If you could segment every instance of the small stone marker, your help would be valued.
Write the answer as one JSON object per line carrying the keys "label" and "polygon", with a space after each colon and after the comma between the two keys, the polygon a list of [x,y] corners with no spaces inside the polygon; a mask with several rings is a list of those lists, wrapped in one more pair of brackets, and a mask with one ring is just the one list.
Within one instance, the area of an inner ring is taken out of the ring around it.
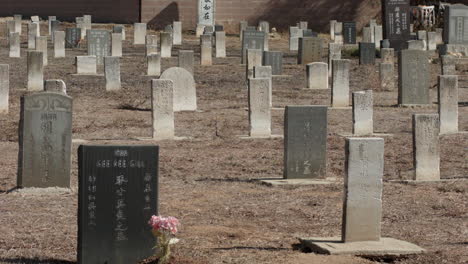
{"label": "small stone marker", "polygon": [[122,35],[119,33],[112,33],[111,36],[112,41],[111,42],[111,56],[116,57],[122,57]]}
{"label": "small stone marker", "polygon": [[436,41],[436,45],[444,44],[443,37],[443,29],[441,28],[436,28],[435,37]]}
{"label": "small stone marker", "polygon": [[370,43],[374,42],[372,40],[372,28],[370,27],[364,27],[362,30],[363,37],[362,38],[362,42],[366,43]]}
{"label": "small stone marker", "polygon": [[360,65],[374,65],[375,63],[376,48],[374,43],[368,43],[360,42],[359,45],[359,51],[360,55],[359,62]]}
{"label": "small stone marker", "polygon": [[270,33],[270,29],[269,22],[267,21],[260,21],[259,24],[259,31],[265,32],[266,36],[267,35]]}
{"label": "small stone marker", "polygon": [[172,41],[171,34],[167,32],[162,32],[160,33],[161,47],[161,57],[164,58],[169,58],[171,57],[172,49]]}
{"label": "small stone marker", "polygon": [[374,28],[374,40],[375,46],[378,50],[379,49],[381,48],[380,44],[383,39],[383,31],[382,26],[376,25]]}
{"label": "small stone marker", "polygon": [[106,91],[120,90],[121,88],[120,66],[119,57],[115,57],[107,56],[109,57],[104,57],[104,65],[106,84]]}
{"label": "small stone marker", "polygon": [[240,21],[239,24],[239,36],[242,43],[242,41],[243,33],[242,33],[248,26],[248,22],[246,21]]}
{"label": "small stone marker", "polygon": [[260,31],[254,31],[244,30],[243,32],[242,53],[242,57],[241,64],[246,64],[247,49],[258,49],[263,51],[264,49],[264,43],[265,33]]}
{"label": "small stone marker", "polygon": [[407,42],[408,48],[410,50],[418,50],[425,51],[425,44],[423,40],[411,40]]}
{"label": "small stone marker", "polygon": [[436,181],[440,180],[440,157],[439,134],[439,116],[436,114],[413,114],[413,137],[414,147],[413,145],[415,173],[414,181]]}
{"label": "small stone marker", "polygon": [[169,80],[173,80],[174,100],[174,111],[196,111],[197,109],[196,87],[194,79],[192,75],[186,70],[182,68],[178,67],[172,67],[163,72],[159,79]]}
{"label": "small stone marker", "polygon": [[304,65],[313,62],[318,62],[322,61],[323,41],[321,38],[315,37],[304,37],[299,39],[298,63]]}
{"label": "small stone marker", "polygon": [[76,56],[76,62],[77,74],[90,75],[96,75],[97,71],[97,61],[96,56],[92,55],[94,56]]}
{"label": "small stone marker", "polygon": [[427,50],[434,51],[438,48],[437,47],[436,32],[427,32]]}
{"label": "small stone marker", "polygon": [[27,60],[28,81],[27,88],[28,91],[42,91],[43,89],[43,82],[44,78],[43,69],[43,53],[40,51],[28,51]]}
{"label": "small stone marker", "polygon": [[39,16],[35,15],[37,16],[31,16],[31,21],[34,22],[39,22],[40,20]]}
{"label": "small stone marker", "polygon": [[440,121],[440,134],[453,133],[458,133],[458,98],[459,100],[458,91],[458,75],[439,75],[438,92],[438,106]]}
{"label": "small stone marker", "polygon": [[334,43],[329,43],[328,62],[328,68],[329,66],[328,75],[330,78],[332,74],[332,61],[337,59],[341,59],[342,44]]}
{"label": "small stone marker", "polygon": [[441,58],[441,68],[442,75],[457,75],[456,66],[456,59],[454,56],[450,55],[442,55]]}
{"label": "small stone marker", "polygon": [[383,38],[390,40],[390,47],[395,49],[395,51],[399,51],[406,48],[406,41],[408,41],[410,37],[410,27],[411,11],[410,0],[385,0],[382,4],[382,11],[383,29],[384,31]]}
{"label": "small stone marker", "polygon": [[266,66],[271,66],[273,75],[281,75],[283,70],[283,53],[279,51],[264,51],[263,54],[263,65]]}
{"label": "small stone marker", "polygon": [[369,23],[369,27],[371,28],[371,40],[370,42],[374,43],[375,41],[375,28],[377,25],[376,19],[371,19]]}
{"label": "small stone marker", "polygon": [[54,57],[56,58],[60,58],[65,57],[65,32],[63,31],[55,31],[54,34]]}
{"label": "small stone marker", "polygon": [[72,98],[62,93],[52,92],[39,92],[21,97],[21,109],[19,147],[18,174],[17,183],[19,187],[57,187],[70,188],[71,145],[72,131]]}
{"label": "small stone marker", "polygon": [[375,241],[379,241],[381,237],[382,199],[384,160],[384,140],[381,138],[348,138],[346,141],[346,168],[344,206],[343,211],[342,242]]}
{"label": "small stone marker", "polygon": [[353,92],[353,98],[352,96],[353,105],[352,103],[353,109],[353,135],[360,136],[365,136],[373,134],[373,97],[372,90],[366,90],[364,91]]}
{"label": "small stone marker", "polygon": [[343,44],[343,23],[341,22],[336,22],[335,24],[335,28],[334,32],[335,34],[334,43],[341,44]]}
{"label": "small stone marker", "polygon": [[249,118],[250,130],[249,137],[271,137],[271,115],[269,83],[269,79],[265,78],[250,78],[248,81]]}
{"label": "small stone marker", "polygon": [[7,64],[0,64],[0,114],[7,114],[9,110],[9,91],[10,87],[9,82],[9,65]]}
{"label": "small stone marker", "polygon": [[192,50],[179,50],[178,63],[178,67],[186,69],[189,73],[193,75],[194,71],[194,51]]}
{"label": "small stone marker", "polygon": [[343,59],[341,60],[333,60],[332,87],[332,107],[349,107],[349,80],[350,60]]}
{"label": "small stone marker", "polygon": [[289,30],[290,37],[289,40],[289,47],[290,51],[298,51],[299,47],[299,38],[303,37],[303,30],[302,30],[298,27],[290,27]]}
{"label": "small stone marker", "polygon": [[182,22],[178,21],[174,21],[173,24],[173,45],[182,45]]}
{"label": "small stone marker", "polygon": [[153,45],[158,46],[158,36],[156,35],[146,35],[145,40],[145,45],[148,46],[149,46]]}
{"label": "small stone marker", "polygon": [[145,38],[147,31],[147,24],[145,23],[134,23],[134,40],[133,44],[136,45],[141,44],[145,44]]}
{"label": "small stone marker", "polygon": [[226,57],[226,53],[225,40],[226,39],[225,32],[223,31],[216,31],[215,34],[215,43],[216,51],[215,53],[217,58],[224,58]]}
{"label": "small stone marker", "polygon": [[78,48],[81,40],[81,28],[66,28],[65,35],[65,47],[68,48]]}
{"label": "small stone marker", "polygon": [[327,167],[327,106],[286,106],[284,118],[284,179],[321,179],[326,177]]}
{"label": "small stone marker", "polygon": [[55,35],[55,31],[60,31],[60,21],[56,20],[52,20],[54,21],[51,21],[51,39],[52,43],[54,43]]}
{"label": "small stone marker", "polygon": [[418,31],[417,34],[418,40],[421,40],[422,41],[424,45],[423,50],[427,50],[427,32],[422,30]]}
{"label": "small stone marker", "polygon": [[41,51],[43,55],[43,66],[47,66],[48,64],[48,46],[47,37],[45,36],[37,36],[36,39],[35,47],[36,51]]}
{"label": "small stone marker", "polygon": [[394,63],[394,59],[395,55],[394,50],[393,48],[381,48],[380,52],[381,56],[381,62],[384,63],[388,63],[392,64]]}
{"label": "small stone marker", "polygon": [[87,43],[88,55],[91,56],[93,55],[96,56],[98,65],[102,65],[104,61],[104,57],[111,55],[111,35],[110,31],[104,30],[88,30],[86,34],[87,34]]}
{"label": "small stone marker", "polygon": [[446,5],[444,12],[444,42],[447,44],[468,44],[468,34],[467,30],[468,18],[468,6],[460,4],[454,4],[452,5]]}
{"label": "small stone marker", "polygon": [[380,66],[379,73],[381,86],[382,90],[387,91],[394,91],[396,87],[395,81],[394,68],[394,64],[392,63],[381,63]]}
{"label": "small stone marker", "polygon": [[356,44],[356,22],[343,22],[343,28],[344,44]]}
{"label": "small stone marker", "polygon": [[173,91],[173,80],[166,80],[160,79],[158,80],[152,80],[152,133],[153,139],[160,140],[173,139],[175,135],[174,120],[174,111],[173,100],[174,96]]}
{"label": "small stone marker", "polygon": [[158,182],[159,158],[159,146],[126,146],[104,145],[100,146],[88,145],[81,145],[78,150],[78,176],[79,184],[78,215],[78,263],[136,263],[154,254],[155,240],[148,225],[149,220],[153,214],[158,215],[158,204],[159,186]]}
{"label": "small stone marker", "polygon": [[126,40],[125,27],[124,25],[114,25],[113,28],[113,33],[120,33],[122,36],[122,40]]}
{"label": "small stone marker", "polygon": [[307,76],[307,88],[314,89],[328,89],[328,84],[329,80],[328,75],[328,67],[327,63],[320,62],[317,62],[313,63],[307,64],[306,68]]}
{"label": "small stone marker", "polygon": [[212,35],[209,35],[205,34],[200,37],[201,57],[200,62],[201,60],[201,65],[212,65]]}
{"label": "small stone marker", "polygon": [[158,53],[152,53],[147,56],[147,75],[150,76],[160,76],[161,74],[161,55]]}
{"label": "small stone marker", "polygon": [[398,103],[401,105],[407,105],[430,104],[429,83],[429,60],[428,55],[425,51],[415,50],[402,50],[399,54],[399,86]]}
{"label": "small stone marker", "polygon": [[335,39],[335,25],[337,22],[337,20],[330,20],[330,37],[333,42]]}
{"label": "small stone marker", "polygon": [[303,30],[309,29],[308,28],[308,21],[301,21],[298,23],[298,27]]}
{"label": "small stone marker", "polygon": [[66,94],[66,85],[64,81],[63,80],[55,79],[51,79],[53,80],[48,80],[44,81],[44,91],[49,92],[56,92],[64,94]]}
{"label": "small stone marker", "polygon": [[36,22],[30,22],[32,23],[28,23],[28,49],[35,49],[35,40],[36,36],[38,36],[37,32],[39,27],[39,24]]}
{"label": "small stone marker", "polygon": [[23,34],[22,33],[22,15],[17,14],[15,15],[14,16],[15,28],[15,32],[20,34],[19,35]]}
{"label": "small stone marker", "polygon": [[263,54],[261,50],[255,49],[248,49],[247,52],[246,72],[246,78],[248,79],[253,77],[253,70],[255,66],[262,66],[262,56]]}
{"label": "small stone marker", "polygon": [[14,58],[19,58],[20,56],[21,51],[20,44],[20,34],[16,32],[12,33],[10,33],[9,38],[9,57]]}
{"label": "small stone marker", "polygon": [[265,78],[269,79],[270,105],[271,108],[272,106],[272,70],[271,66],[255,66],[253,70],[253,78]]}
{"label": "small stone marker", "polygon": [[57,19],[56,16],[48,16],[48,35],[51,35],[52,33],[52,24],[51,26],[52,21],[55,21]]}

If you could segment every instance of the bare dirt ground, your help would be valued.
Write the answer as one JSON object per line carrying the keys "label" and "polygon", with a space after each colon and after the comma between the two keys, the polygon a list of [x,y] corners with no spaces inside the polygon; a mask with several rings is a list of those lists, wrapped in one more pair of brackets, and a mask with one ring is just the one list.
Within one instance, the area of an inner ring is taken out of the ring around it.
{"label": "bare dirt ground", "polygon": [[[343,189],[345,139],[339,134],[352,132],[351,110],[329,110],[328,135],[328,177],[337,177],[338,184],[326,186],[302,186],[268,187],[252,180],[259,178],[282,177],[283,157],[283,143],[282,139],[262,140],[242,140],[237,136],[248,134],[247,95],[244,66],[240,65],[240,43],[237,36],[229,36],[227,40],[227,58],[214,59],[215,66],[196,66],[195,74],[199,112],[176,113],[176,135],[193,137],[185,141],[141,142],[132,139],[151,135],[151,114],[149,110],[150,77],[142,76],[146,69],[143,46],[131,46],[132,32],[128,30],[124,47],[124,56],[121,60],[123,91],[111,93],[105,91],[104,77],[74,76],[74,56],[86,54],[86,49],[67,50],[67,58],[53,59],[49,48],[49,65],[45,70],[45,79],[63,79],[74,101],[73,122],[73,139],[89,140],[88,144],[156,144],[160,146],[160,214],[179,217],[183,225],[178,237],[182,240],[174,247],[175,263],[289,263],[294,264],[317,263],[374,263],[378,260],[346,256],[326,256],[300,252],[297,248],[298,237],[340,236]],[[22,58],[9,58],[6,38],[0,39],[0,63],[10,65],[10,113],[0,117],[0,263],[76,263],[77,229],[77,142],[72,145],[72,190],[68,192],[42,192],[8,191],[15,187],[18,149],[17,134],[20,96],[26,93],[26,58],[27,38],[23,32]],[[427,249],[426,254],[399,259],[394,263],[468,263],[468,134],[441,136],[441,178],[466,178],[453,181],[419,185],[384,183],[382,235],[408,241]],[[373,89],[375,98],[375,132],[393,134],[385,139],[385,166],[384,179],[408,179],[413,166],[411,117],[413,113],[437,113],[437,105],[419,108],[397,108],[397,91],[379,92],[377,67],[359,67],[357,58],[352,57],[351,91]],[[305,86],[305,66],[296,65],[296,55],[288,50],[288,42],[286,38],[270,40],[270,49],[284,51],[284,77],[274,77],[273,82],[273,100],[275,108],[290,105],[329,105],[331,90],[319,91],[302,90]],[[199,43],[193,35],[186,35],[183,46],[174,46],[173,58],[162,60],[163,70],[177,65],[177,50],[192,49],[196,52],[196,64],[199,64]],[[468,89],[460,88],[459,130],[468,132]],[[275,109],[272,113],[272,129],[274,134],[283,134],[283,111]],[[436,102],[436,81],[440,65],[432,63],[432,100]],[[42,24],[42,34],[48,26]]]}

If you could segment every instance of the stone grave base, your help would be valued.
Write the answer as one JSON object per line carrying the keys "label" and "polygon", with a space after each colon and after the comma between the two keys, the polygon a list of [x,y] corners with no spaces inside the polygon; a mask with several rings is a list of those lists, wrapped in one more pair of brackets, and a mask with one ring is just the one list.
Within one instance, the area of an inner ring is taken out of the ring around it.
{"label": "stone grave base", "polygon": [[266,178],[262,179],[255,179],[266,185],[272,186],[291,185],[325,185],[338,183],[337,182],[335,178],[317,179],[294,179],[274,178]]}
{"label": "stone grave base", "polygon": [[418,254],[426,252],[423,248],[411,243],[391,238],[383,238],[379,241],[370,241],[356,242],[342,243],[341,238],[335,237],[330,238],[299,238],[300,242],[303,247],[309,249],[313,252],[321,254],[336,255],[346,255],[369,256],[382,256],[389,257],[393,256],[396,257],[404,255]]}
{"label": "stone grave base", "polygon": [[169,140],[180,141],[185,140],[189,140],[192,138],[190,137],[174,137],[170,139],[169,138],[165,138],[161,139],[149,137],[137,137],[136,140],[141,141],[158,141]]}
{"label": "stone grave base", "polygon": [[69,74],[72,76],[98,76],[103,77],[106,75],[102,74],[78,74],[74,73],[76,74]]}
{"label": "stone grave base", "polygon": [[339,136],[346,137],[390,137],[394,136],[394,134],[380,133],[374,133],[366,135],[357,135],[349,133],[338,133]]}
{"label": "stone grave base", "polygon": [[77,143],[78,144],[90,142],[88,140],[80,139],[72,139],[72,143]]}
{"label": "stone grave base", "polygon": [[352,108],[351,106],[343,107],[335,107],[331,106],[327,108],[330,110],[351,110]]}

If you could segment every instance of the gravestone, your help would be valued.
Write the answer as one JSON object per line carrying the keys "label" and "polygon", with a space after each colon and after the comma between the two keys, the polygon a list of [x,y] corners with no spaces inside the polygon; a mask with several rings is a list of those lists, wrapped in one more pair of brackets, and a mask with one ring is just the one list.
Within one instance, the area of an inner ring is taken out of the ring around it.
{"label": "gravestone", "polygon": [[175,134],[174,121],[174,110],[173,101],[174,97],[173,90],[173,80],[166,80],[160,79],[158,80],[152,80],[152,124],[152,138],[158,140],[173,139]]}
{"label": "gravestone", "polygon": [[332,104],[331,102],[332,107],[349,107],[349,83],[350,79],[349,76],[350,64],[350,60],[344,59],[339,60],[333,60],[332,87],[332,94],[331,98]]}
{"label": "gravestone", "polygon": [[468,6],[460,4],[455,4],[453,5],[446,5],[444,12],[444,29],[443,33],[444,39],[443,39],[446,44],[468,44]]}
{"label": "gravestone", "polygon": [[78,263],[136,263],[154,254],[155,239],[152,234],[148,222],[152,215],[158,215],[158,207],[159,185],[158,181],[159,159],[159,146],[152,146],[81,145],[78,149],[78,176],[79,184],[78,207],[78,234],[77,257]]}
{"label": "gravestone", "polygon": [[205,34],[200,37],[201,59],[200,58],[201,65],[212,65],[212,35],[209,35]]}
{"label": "gravestone", "polygon": [[343,28],[344,44],[356,44],[356,22],[343,22]]}
{"label": "gravestone", "polygon": [[40,20],[39,16],[35,15],[37,16],[31,16],[31,21],[34,22],[39,22]]}
{"label": "gravestone", "polygon": [[441,28],[436,28],[435,37],[436,45],[439,45],[444,44],[443,37],[443,29]]}
{"label": "gravestone", "polygon": [[360,42],[359,45],[359,54],[360,52],[359,63],[361,65],[367,65],[365,64],[374,65],[375,63],[375,59],[376,51],[375,44],[373,43],[368,43]]}
{"label": "gravestone", "polygon": [[173,24],[173,45],[182,45],[182,22],[178,21],[174,21]]}
{"label": "gravestone", "polygon": [[21,51],[20,44],[20,34],[16,32],[12,33],[10,33],[9,38],[9,57],[14,58],[19,58],[20,56]]}
{"label": "gravestone", "polygon": [[389,39],[390,43],[390,47],[395,49],[395,51],[399,51],[406,48],[406,41],[408,41],[410,37],[410,13],[411,11],[410,0],[383,0],[382,7],[383,33],[383,39]]}
{"label": "gravestone", "polygon": [[380,44],[383,39],[383,31],[382,26],[376,25],[374,28],[374,41],[376,48],[380,49],[381,48]]}
{"label": "gravestone", "polygon": [[407,41],[407,45],[409,50],[416,50],[425,51],[425,45],[423,40],[409,40],[411,41]]}
{"label": "gravestone", "polygon": [[145,45],[148,46],[153,45],[157,46],[158,44],[158,36],[156,35],[146,35],[145,38]]}
{"label": "gravestone", "polygon": [[55,31],[60,31],[60,21],[56,20],[52,20],[54,21],[51,21],[51,39],[52,43],[54,43],[55,35]]}
{"label": "gravestone", "polygon": [[225,58],[226,56],[226,52],[225,41],[226,37],[225,32],[221,31],[216,31],[215,34],[215,44],[216,50],[215,54],[217,58]]}
{"label": "gravestone", "polygon": [[213,35],[215,31],[214,26],[212,26],[206,25],[204,28],[203,34],[208,35]]}
{"label": "gravestone", "polygon": [[318,62],[322,61],[323,41],[321,38],[315,37],[304,37],[299,39],[299,40],[298,63],[303,65],[314,62]]}
{"label": "gravestone", "polygon": [[253,71],[253,78],[265,78],[269,79],[269,83],[270,103],[270,107],[272,107],[272,70],[271,66],[254,66]]}
{"label": "gravestone", "polygon": [[267,37],[270,32],[270,28],[269,23],[268,21],[260,21],[259,23],[258,30],[266,33],[264,34],[267,35]]}
{"label": "gravestone", "polygon": [[327,165],[327,106],[286,106],[284,117],[284,179],[320,179],[326,177]]}
{"label": "gravestone", "polygon": [[399,54],[399,84],[398,103],[401,105],[407,105],[430,104],[429,83],[429,60],[428,55],[425,51],[415,50],[402,50]]}
{"label": "gravestone", "polygon": [[427,50],[427,32],[422,30],[421,30],[417,32],[417,36],[418,40],[421,40],[423,42],[424,46],[423,45],[423,50]]}
{"label": "gravestone", "polygon": [[436,36],[436,32],[427,32],[427,50],[434,51],[437,49]]}
{"label": "gravestone", "polygon": [[28,51],[27,56],[27,67],[28,77],[27,90],[30,91],[42,91],[43,89],[44,72],[43,65],[43,53],[40,51]]}
{"label": "gravestone", "polygon": [[262,58],[263,54],[261,50],[255,49],[248,49],[247,52],[246,72],[246,78],[248,79],[253,77],[253,70],[255,66],[262,66]]}
{"label": "gravestone", "polygon": [[371,19],[369,23],[369,26],[371,30],[371,40],[370,42],[374,43],[375,39],[375,28],[377,25],[376,19]]}
{"label": "gravestone", "polygon": [[308,29],[308,21],[300,21],[297,25],[300,29],[304,30]]}
{"label": "gravestone", "polygon": [[394,56],[395,56],[393,48],[383,48],[380,50],[381,58],[381,62],[384,63],[391,63],[393,66],[394,60]]}
{"label": "gravestone", "polygon": [[90,75],[96,75],[97,71],[97,60],[96,56],[92,55],[94,56],[76,56],[76,64],[77,74]]}
{"label": "gravestone", "polygon": [[307,64],[306,73],[307,71],[307,88],[314,89],[328,89],[328,84],[329,80],[328,73],[328,67],[327,63],[320,62],[317,62],[313,63]]}
{"label": "gravestone", "polygon": [[146,45],[145,48],[145,56],[148,56],[152,54],[157,54],[158,52],[158,46],[156,45]]}
{"label": "gravestone", "polygon": [[273,75],[281,75],[283,70],[283,53],[279,51],[264,51],[263,54],[263,63],[261,63],[265,66],[271,66]]}
{"label": "gravestone", "polygon": [[48,80],[44,81],[44,91],[49,92],[56,92],[64,94],[66,94],[66,85],[64,81],[59,79],[50,79],[52,80]]}
{"label": "gravestone", "polygon": [[439,116],[436,114],[413,114],[413,149],[415,173],[414,178],[415,181],[436,181],[440,180],[440,157],[439,134]]}
{"label": "gravestone", "polygon": [[249,135],[251,137],[271,137],[271,115],[269,83],[269,79],[265,78],[249,78],[248,81],[249,119],[250,130]]}
{"label": "gravestone", "polygon": [[372,28],[370,27],[364,27],[362,30],[362,42],[366,43],[370,43],[374,42],[372,40]]}
{"label": "gravestone", "polygon": [[172,67],[163,72],[159,79],[171,80],[173,81],[174,99],[174,111],[196,111],[197,109],[196,87],[194,79],[192,75],[186,70],[182,68],[178,67]]}
{"label": "gravestone", "polygon": [[124,25],[114,25],[113,28],[113,33],[120,33],[122,36],[122,40],[126,40],[125,27]]}
{"label": "gravestone", "polygon": [[35,22],[30,22],[32,23],[28,23],[28,49],[35,49],[35,39],[38,34],[37,34],[39,26],[39,23]]}
{"label": "gravestone", "polygon": [[178,67],[186,69],[189,73],[193,75],[194,71],[194,51],[192,50],[179,50],[178,63]]}
{"label": "gravestone", "polygon": [[56,58],[60,58],[65,57],[65,32],[63,31],[55,31],[54,34],[54,57]]}
{"label": "gravestone", "polygon": [[373,97],[372,90],[367,90],[363,91],[353,92],[352,100],[353,114],[353,135],[359,136],[372,135],[373,133]]}
{"label": "gravestone", "polygon": [[161,55],[157,53],[152,53],[147,56],[147,75],[150,76],[160,76],[161,74]]}
{"label": "gravestone", "polygon": [[342,44],[334,43],[329,43],[328,56],[328,66],[329,70],[328,71],[328,76],[331,77],[332,73],[332,61],[337,59],[341,59],[342,46],[343,46]]}
{"label": "gravestone", "polygon": [[330,37],[333,42],[335,39],[335,25],[337,22],[337,20],[330,20]]}
{"label": "gravestone", "polygon": [[145,23],[134,23],[134,40],[133,44],[136,45],[141,44],[145,44],[145,38],[147,30],[147,24]]}
{"label": "gravestone", "polygon": [[438,82],[438,109],[440,120],[440,134],[453,133],[458,133],[458,98],[459,100],[458,91],[458,75],[440,75]]}
{"label": "gravestone", "polygon": [[122,55],[122,35],[119,33],[112,33],[111,36],[111,56],[116,57],[121,57]]}
{"label": "gravestone", "polygon": [[65,47],[68,48],[78,48],[81,40],[81,28],[66,28]]}
{"label": "gravestone", "polygon": [[292,51],[298,51],[299,47],[299,38],[303,37],[303,30],[302,30],[298,27],[290,27],[289,30],[290,37],[289,38],[289,50]]}
{"label": "gravestone", "polygon": [[22,96],[21,101],[21,111],[19,145],[18,174],[17,183],[19,187],[57,187],[70,188],[71,145],[72,133],[72,98],[61,93],[53,92],[41,92]]}
{"label": "gravestone", "polygon": [[162,32],[160,33],[161,49],[161,57],[164,58],[169,58],[171,57],[172,49],[172,41],[171,34],[167,32]]}
{"label": "gravestone", "polygon": [[265,33],[260,31],[254,31],[244,30],[243,32],[242,51],[242,55],[241,64],[245,64],[246,61],[247,49],[258,49],[263,51],[264,49],[264,43]]}
{"label": "gravestone", "polygon": [[442,55],[441,58],[441,71],[442,75],[457,75],[456,64],[456,57],[451,55]]}
{"label": "gravestone", "polygon": [[379,71],[379,75],[380,79],[381,89],[385,91],[394,91],[396,87],[395,83],[394,68],[394,64],[392,63],[381,63],[380,66]]}
{"label": "gravestone", "polygon": [[108,56],[104,57],[104,66],[106,85],[106,91],[120,90],[121,88],[120,64],[119,57],[115,57]]}
{"label": "gravestone", "polygon": [[214,26],[215,22],[215,8],[216,8],[215,4],[215,0],[208,0],[210,1],[202,0],[198,0],[198,21],[197,19],[198,24],[208,26]]}
{"label": "gravestone", "polygon": [[341,22],[336,22],[335,25],[334,34],[335,32],[334,43],[340,44],[343,44],[343,23]]}
{"label": "gravestone", "polygon": [[0,64],[0,114],[7,114],[9,110],[9,86],[10,88],[9,81],[9,65],[7,64]]}
{"label": "gravestone", "polygon": [[15,27],[15,32],[20,34],[19,35],[23,34],[22,33],[22,15],[17,14],[12,17],[14,17]]}
{"label": "gravestone", "polygon": [[318,35],[315,31],[314,33],[311,29],[303,29],[302,32],[302,37],[318,37]]}
{"label": "gravestone", "polygon": [[83,17],[77,17],[75,18],[76,22],[76,27],[79,28],[80,28],[81,32],[81,39],[85,39],[86,37],[86,33],[87,35],[86,31],[87,31],[85,24],[84,26],[84,22]]}
{"label": "gravestone", "polygon": [[10,33],[14,33],[16,32],[15,29],[15,21],[13,20],[10,20],[6,21],[7,26],[7,30],[6,35],[8,41],[9,37]]}
{"label": "gravestone", "polygon": [[246,21],[240,21],[239,24],[239,34],[241,42],[242,43],[243,32],[248,26],[248,22]]}
{"label": "gravestone", "polygon": [[381,235],[382,201],[383,178],[384,164],[384,140],[381,138],[346,138],[346,172],[344,190],[344,201],[342,231],[342,241],[346,243],[348,242],[369,241],[380,241]]}
{"label": "gravestone", "polygon": [[88,55],[91,56],[93,55],[96,56],[97,62],[98,65],[102,65],[104,61],[103,57],[111,55],[111,35],[110,31],[104,30],[87,30],[87,43]]}
{"label": "gravestone", "polygon": [[36,38],[36,42],[35,47],[36,51],[41,51],[43,55],[43,65],[46,66],[48,65],[48,46],[47,37],[45,36],[37,36]]}

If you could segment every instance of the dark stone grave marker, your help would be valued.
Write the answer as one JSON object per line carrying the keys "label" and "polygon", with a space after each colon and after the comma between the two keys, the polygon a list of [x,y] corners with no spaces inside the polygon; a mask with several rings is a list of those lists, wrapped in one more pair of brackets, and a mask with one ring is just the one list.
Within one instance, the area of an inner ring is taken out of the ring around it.
{"label": "dark stone grave marker", "polygon": [[299,39],[298,63],[299,64],[307,64],[313,62],[322,62],[323,41],[321,38],[315,37],[304,37]]}
{"label": "dark stone grave marker", "polygon": [[356,22],[343,22],[343,30],[344,40],[344,44],[356,44]]}
{"label": "dark stone grave marker", "polygon": [[77,48],[79,45],[81,38],[81,28],[66,28],[65,47],[68,48]]}
{"label": "dark stone grave marker", "polygon": [[106,56],[111,56],[111,35],[110,31],[104,30],[87,30],[87,41],[88,55],[95,55],[97,60],[97,64],[103,64],[103,58]]}
{"label": "dark stone grave marker", "polygon": [[272,75],[280,75],[282,74],[283,66],[283,53],[279,51],[264,51],[263,56],[263,65],[266,66],[271,66],[272,68]]}
{"label": "dark stone grave marker", "polygon": [[375,43],[368,43],[360,42],[359,45],[359,52],[360,56],[359,59],[359,63],[362,65],[369,64],[374,65],[375,63],[376,52]]}
{"label": "dark stone grave marker", "polygon": [[258,49],[263,51],[264,49],[264,44],[265,32],[260,31],[256,31],[244,30],[242,34],[243,34],[242,43],[242,57],[241,64],[247,63],[246,62],[247,49]]}
{"label": "dark stone grave marker", "polygon": [[385,39],[389,39],[390,43],[390,47],[395,49],[395,51],[399,51],[406,48],[406,43],[409,39],[410,31],[410,13],[411,9],[410,4],[410,0],[382,0],[382,8],[383,28],[384,32],[383,37]]}

